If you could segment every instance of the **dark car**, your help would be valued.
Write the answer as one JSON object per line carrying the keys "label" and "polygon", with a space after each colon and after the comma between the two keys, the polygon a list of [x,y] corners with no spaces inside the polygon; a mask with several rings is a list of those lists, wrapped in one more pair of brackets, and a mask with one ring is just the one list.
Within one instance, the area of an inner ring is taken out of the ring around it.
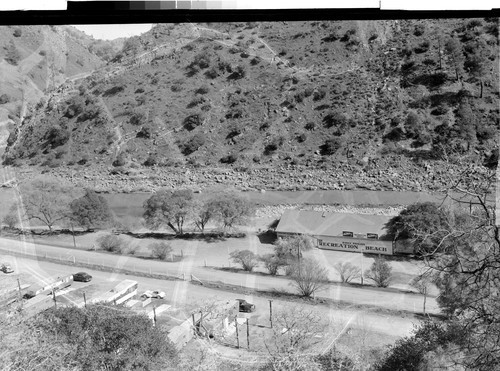
{"label": "dark car", "polygon": [[87,282],[91,281],[92,277],[92,276],[85,272],[79,272],[75,274],[73,274],[73,279],[74,281]]}
{"label": "dark car", "polygon": [[236,299],[239,303],[239,312],[251,312],[255,311],[255,305],[247,302],[246,300],[242,299]]}

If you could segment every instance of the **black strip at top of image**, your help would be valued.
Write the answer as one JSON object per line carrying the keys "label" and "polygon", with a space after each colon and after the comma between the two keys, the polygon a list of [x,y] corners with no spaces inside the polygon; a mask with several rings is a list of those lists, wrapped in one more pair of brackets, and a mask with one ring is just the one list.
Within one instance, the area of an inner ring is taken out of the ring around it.
{"label": "black strip at top of image", "polygon": [[282,9],[242,10],[227,9],[229,10],[211,9],[202,10],[192,9],[131,9],[131,2],[98,1],[76,2],[68,1],[68,8],[64,11],[0,11],[0,25],[26,25],[97,24],[154,23],[211,22],[291,21],[338,20],[417,19],[466,18],[500,17],[500,9],[488,10],[434,10],[430,11],[382,10],[375,8]]}

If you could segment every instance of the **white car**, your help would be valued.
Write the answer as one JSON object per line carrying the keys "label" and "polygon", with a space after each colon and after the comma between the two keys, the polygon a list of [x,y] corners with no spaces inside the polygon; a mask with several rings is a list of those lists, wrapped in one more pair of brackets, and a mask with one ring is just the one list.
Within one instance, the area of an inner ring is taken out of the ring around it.
{"label": "white car", "polygon": [[162,299],[166,296],[165,292],[156,290],[157,291],[146,290],[141,296],[141,297],[146,298],[155,298]]}

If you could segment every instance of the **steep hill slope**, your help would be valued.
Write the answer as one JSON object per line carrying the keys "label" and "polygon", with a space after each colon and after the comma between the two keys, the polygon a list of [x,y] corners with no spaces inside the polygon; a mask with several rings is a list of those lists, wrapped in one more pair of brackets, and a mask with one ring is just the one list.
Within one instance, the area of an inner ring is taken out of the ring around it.
{"label": "steep hill slope", "polygon": [[[309,188],[367,187],[377,189],[435,189],[446,185],[440,174],[452,174],[463,169],[465,164],[482,162],[494,167],[499,122],[498,53],[498,27],[495,19],[472,20],[454,19],[450,20],[355,21],[337,22],[286,22],[227,24],[186,24],[158,25],[144,35],[125,40],[122,51],[108,65],[87,78],[62,85],[10,138],[5,163],[16,165],[46,166],[59,174],[74,173],[73,168],[83,169],[87,178],[103,182],[100,189],[113,182],[127,188],[127,181],[134,180],[133,188],[147,188],[187,181],[193,183],[228,181],[242,187]],[[221,178],[212,178],[216,168],[223,168]],[[142,172],[134,178],[123,174],[137,173]]]}
{"label": "steep hill slope", "polygon": [[65,26],[2,26],[0,30],[0,44],[4,46],[0,50],[0,96],[4,97],[0,101],[0,105],[9,110],[12,115],[19,115],[22,104],[36,104],[50,90],[58,86],[68,78],[81,73],[90,72],[103,65],[103,60],[88,49],[81,41],[68,32],[69,28]]}

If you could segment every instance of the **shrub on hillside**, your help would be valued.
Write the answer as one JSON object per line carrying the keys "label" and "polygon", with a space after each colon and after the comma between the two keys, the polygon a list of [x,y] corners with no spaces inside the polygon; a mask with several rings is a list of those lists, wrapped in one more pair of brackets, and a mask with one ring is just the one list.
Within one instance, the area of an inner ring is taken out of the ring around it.
{"label": "shrub on hillside", "polygon": [[192,131],[193,130],[197,127],[203,124],[203,117],[199,114],[192,114],[184,119],[183,121],[183,125],[188,131]]}
{"label": "shrub on hillside", "polygon": [[144,109],[134,109],[129,119],[130,124],[138,126],[144,124],[147,119],[147,113]]}
{"label": "shrub on hillside", "polygon": [[322,88],[315,90],[313,93],[313,100],[316,101],[322,100],[326,95],[326,91],[323,89]]}
{"label": "shrub on hillside", "polygon": [[337,152],[337,151],[341,146],[341,142],[339,138],[330,138],[325,141],[325,142],[321,147],[321,153],[325,155],[332,155]]}
{"label": "shrub on hillside", "polygon": [[20,28],[16,28],[13,33],[14,38],[15,37],[19,37],[22,36],[22,30]]}
{"label": "shrub on hillside", "polygon": [[151,250],[151,256],[154,258],[161,260],[167,260],[168,257],[172,254],[173,250],[173,249],[170,244],[169,244],[165,242],[155,242],[149,245],[149,249]]}
{"label": "shrub on hillside", "polygon": [[10,99],[10,98],[7,94],[4,94],[0,95],[0,104],[2,104],[9,103]]}
{"label": "shrub on hillside", "polygon": [[202,133],[197,133],[189,139],[183,144],[179,147],[182,153],[186,156],[187,156],[193,153],[199,149],[199,148],[205,144],[205,137]]}
{"label": "shrub on hillside", "polygon": [[421,24],[417,24],[414,29],[414,30],[413,34],[416,36],[421,36],[425,31],[425,25]]}
{"label": "shrub on hillside", "polygon": [[229,154],[229,155],[222,157],[220,160],[221,163],[230,164],[231,164],[237,161],[238,157],[236,154]]}
{"label": "shrub on hillside", "polygon": [[6,52],[5,56],[4,58],[6,62],[14,66],[17,66],[21,58],[21,56],[18,50],[13,42],[11,41],[8,46]]}
{"label": "shrub on hillside", "polygon": [[49,128],[45,134],[44,139],[46,140],[47,144],[51,146],[53,148],[63,145],[69,140],[70,134],[66,129],[62,128],[58,125],[54,125]]}

